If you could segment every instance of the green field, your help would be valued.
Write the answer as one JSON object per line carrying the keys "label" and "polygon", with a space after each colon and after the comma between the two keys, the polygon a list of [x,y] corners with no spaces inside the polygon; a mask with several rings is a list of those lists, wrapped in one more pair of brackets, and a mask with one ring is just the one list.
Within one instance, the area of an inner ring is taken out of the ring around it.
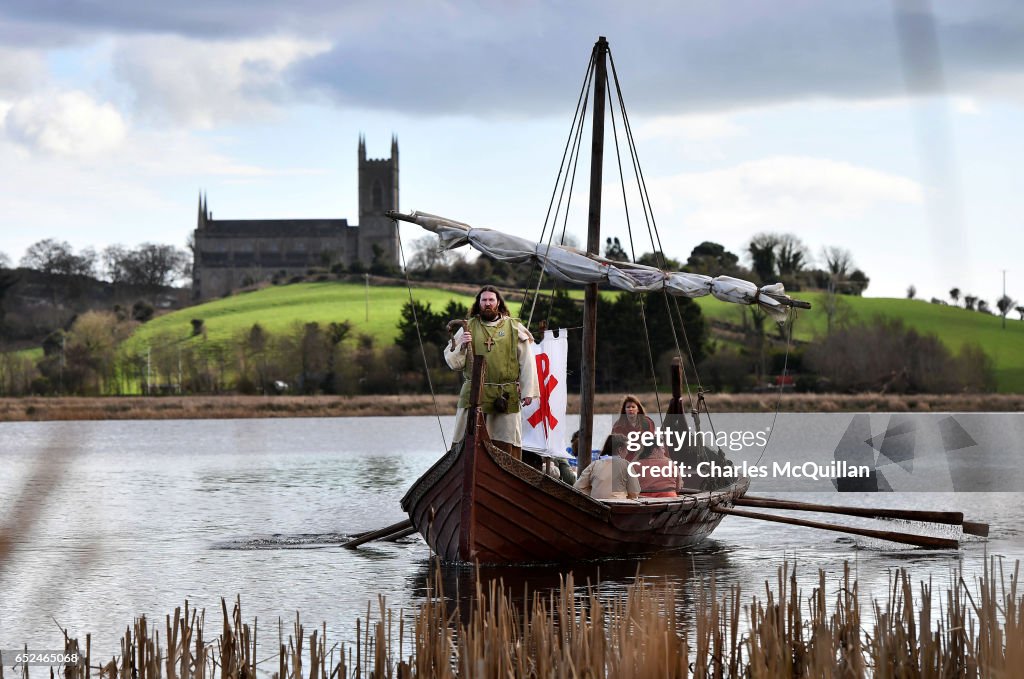
{"label": "green field", "polygon": [[[379,343],[390,343],[396,338],[402,305],[410,300],[407,287],[370,285],[367,304],[367,289],[363,284],[335,282],[316,282],[270,287],[256,291],[243,293],[162,315],[141,326],[125,344],[127,351],[139,351],[146,345],[189,338],[192,332],[191,319],[199,318],[204,321],[208,343],[228,344],[257,323],[272,334],[290,331],[296,324],[314,322],[325,325],[331,322],[349,321],[352,325],[352,338],[365,333],[374,336]],[[430,303],[433,311],[440,310],[452,299],[471,306],[473,297],[432,288],[413,289],[413,298],[422,303]]]}
{"label": "green field", "polygon": [[[877,316],[901,318],[906,325],[924,334],[935,334],[955,353],[964,343],[975,342],[993,359],[999,391],[1017,393],[1024,392],[1024,323],[1017,314],[1007,318],[1005,331],[1000,317],[967,310],[963,308],[933,304],[924,301],[892,298],[868,298],[840,296],[840,306],[836,316],[852,322],[866,322]],[[811,340],[826,333],[827,321],[823,303],[824,292],[796,292],[791,296],[811,302],[812,310],[800,312],[794,328],[794,337],[803,340]],[[708,297],[697,299],[706,317],[741,326],[744,308]]]}
{"label": "green field", "polygon": [[[203,318],[209,344],[227,344],[257,323],[272,333],[289,332],[297,323],[349,321],[353,326],[351,337],[366,333],[374,336],[379,344],[389,344],[396,336],[401,307],[409,300],[409,292],[404,286],[370,286],[368,306],[366,288],[359,283],[320,282],[277,286],[240,294],[159,316],[138,329],[124,347],[129,351],[141,351],[145,346],[187,339],[191,334],[191,318]],[[843,297],[837,317],[854,322],[870,321],[876,315],[901,318],[906,325],[924,333],[935,333],[955,352],[966,342],[976,342],[993,359],[1000,392],[1024,392],[1024,321],[1008,317],[1006,330],[1001,330],[1001,318],[959,308],[906,299]],[[812,303],[812,310],[800,312],[794,331],[796,339],[811,340],[825,333],[827,320],[822,302],[824,293],[808,292],[793,295]],[[742,326],[743,307],[705,297],[697,300],[706,317]],[[470,296],[432,288],[414,288],[413,297],[439,311],[453,298],[468,306],[473,302]]]}

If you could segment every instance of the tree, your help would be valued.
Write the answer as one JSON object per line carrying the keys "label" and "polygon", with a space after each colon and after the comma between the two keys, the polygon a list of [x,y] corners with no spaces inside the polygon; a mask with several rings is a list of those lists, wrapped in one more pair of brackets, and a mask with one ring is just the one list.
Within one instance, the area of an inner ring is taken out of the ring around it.
{"label": "tree", "polygon": [[863,271],[859,269],[856,269],[850,274],[847,285],[849,294],[859,296],[863,294],[864,290],[868,287],[870,280]]}
{"label": "tree", "polygon": [[1024,320],[1024,306],[1016,306],[1015,309],[1020,315],[1021,316],[1021,320]]}
{"label": "tree", "polygon": [[835,246],[822,247],[821,257],[825,262],[828,273],[827,290],[824,304],[827,317],[827,334],[831,334],[834,320],[839,308],[837,296],[842,290],[842,286],[846,283],[850,270],[853,266],[852,254],[847,249]]}
{"label": "tree", "polygon": [[651,252],[642,254],[635,263],[650,266],[669,271],[679,271],[682,267],[681,263],[677,260],[665,256],[663,252]]}
{"label": "tree", "polygon": [[912,300],[916,297],[916,292],[917,294],[916,287],[912,284],[906,289],[906,295],[907,299]]}
{"label": "tree", "polygon": [[978,299],[977,297],[969,294],[964,295],[965,309],[970,310],[974,310]]}
{"label": "tree", "polygon": [[448,342],[447,324],[450,320],[467,318],[469,313],[468,307],[452,299],[444,309],[436,313],[432,311],[430,304],[417,301],[407,302],[402,307],[400,320],[398,324],[399,334],[395,341],[396,345],[402,349],[406,357],[406,367],[411,369],[420,365],[420,337],[425,345],[432,345],[438,349]]}
{"label": "tree", "polygon": [[761,283],[768,283],[777,278],[776,259],[776,248],[779,243],[777,234],[761,233],[754,236],[748,244],[748,252],[750,256],[752,270]]}
{"label": "tree", "polygon": [[627,262],[631,259],[622,246],[618,237],[610,238],[606,238],[604,257],[610,260]]}
{"label": "tree", "polygon": [[828,272],[836,283],[847,278],[854,266],[852,255],[848,249],[836,246],[826,246],[822,248],[821,257],[825,264]]}
{"label": "tree", "polygon": [[436,268],[447,268],[460,256],[455,251],[441,249],[438,236],[426,235],[413,241],[410,247],[412,254],[407,263],[407,267],[410,272],[429,272]]}
{"label": "tree", "polygon": [[76,256],[71,245],[65,241],[58,241],[48,238],[30,245],[20,263],[22,267],[33,269],[48,275],[61,275],[65,276],[78,275],[90,276],[94,274],[96,255],[94,251],[88,248]]}
{"label": "tree", "polygon": [[981,313],[991,314],[991,310],[987,301],[979,299],[977,303],[977,311]]}
{"label": "tree", "polygon": [[4,324],[6,311],[5,310],[4,301],[8,291],[16,285],[19,281],[18,275],[12,271],[6,270],[0,270],[0,340],[6,335],[6,329]]}
{"label": "tree", "polygon": [[1005,320],[1006,316],[1014,307],[1017,302],[1005,294],[997,300],[996,305],[1003,320],[1003,326],[1005,329]]}
{"label": "tree", "polygon": [[799,238],[792,234],[782,234],[777,237],[778,241],[776,253],[776,261],[780,277],[793,277],[804,269],[809,260],[809,252],[807,247]]}
{"label": "tree", "polygon": [[958,287],[954,287],[949,291],[949,295],[952,300],[954,305],[957,305],[960,297],[961,292]]}
{"label": "tree", "polygon": [[370,267],[370,273],[381,276],[388,276],[394,274],[394,267],[384,248],[376,243],[372,243],[372,259]]}
{"label": "tree", "polygon": [[728,251],[721,244],[705,241],[693,248],[686,262],[687,269],[691,272],[710,276],[731,275],[738,273],[739,265],[739,257]]}
{"label": "tree", "polygon": [[190,259],[185,251],[170,245],[144,243],[133,249],[127,249],[120,245],[113,245],[106,248],[102,254],[108,279],[115,284],[124,284],[155,288],[172,285],[175,281],[188,278]]}
{"label": "tree", "polygon": [[0,269],[5,269],[10,268],[11,261],[8,255],[4,252],[0,252]]}

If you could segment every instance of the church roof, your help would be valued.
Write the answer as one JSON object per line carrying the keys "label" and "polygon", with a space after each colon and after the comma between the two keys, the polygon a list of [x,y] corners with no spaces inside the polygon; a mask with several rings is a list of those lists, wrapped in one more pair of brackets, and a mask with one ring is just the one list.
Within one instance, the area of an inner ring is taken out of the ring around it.
{"label": "church roof", "polygon": [[349,228],[347,219],[278,219],[274,220],[209,220],[199,233],[206,236],[293,237],[324,237],[340,235],[339,231]]}

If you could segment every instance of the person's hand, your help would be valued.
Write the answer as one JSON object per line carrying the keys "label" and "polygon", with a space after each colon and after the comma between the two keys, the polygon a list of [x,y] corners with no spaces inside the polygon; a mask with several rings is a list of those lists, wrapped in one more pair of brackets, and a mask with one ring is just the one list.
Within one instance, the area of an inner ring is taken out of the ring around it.
{"label": "person's hand", "polygon": [[522,399],[522,405],[525,406],[529,406],[532,402],[533,398],[528,396]]}
{"label": "person's hand", "polygon": [[465,347],[472,342],[472,336],[471,332],[467,328],[462,335],[461,344]]}

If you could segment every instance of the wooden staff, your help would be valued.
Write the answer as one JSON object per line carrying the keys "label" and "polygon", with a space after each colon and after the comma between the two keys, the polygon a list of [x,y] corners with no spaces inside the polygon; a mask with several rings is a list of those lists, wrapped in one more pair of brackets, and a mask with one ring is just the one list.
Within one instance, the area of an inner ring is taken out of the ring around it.
{"label": "wooden staff", "polygon": [[966,535],[988,536],[988,524],[965,521],[961,512],[855,507],[826,505],[781,499],[750,496],[735,499],[734,505],[764,508],[820,512],[872,518],[895,519],[960,526]]}
{"label": "wooden staff", "polygon": [[919,535],[831,524],[775,515],[771,515],[724,507],[713,507],[712,511],[728,515],[821,529],[879,539],[931,549],[957,549],[959,545],[958,541],[953,539]]}

